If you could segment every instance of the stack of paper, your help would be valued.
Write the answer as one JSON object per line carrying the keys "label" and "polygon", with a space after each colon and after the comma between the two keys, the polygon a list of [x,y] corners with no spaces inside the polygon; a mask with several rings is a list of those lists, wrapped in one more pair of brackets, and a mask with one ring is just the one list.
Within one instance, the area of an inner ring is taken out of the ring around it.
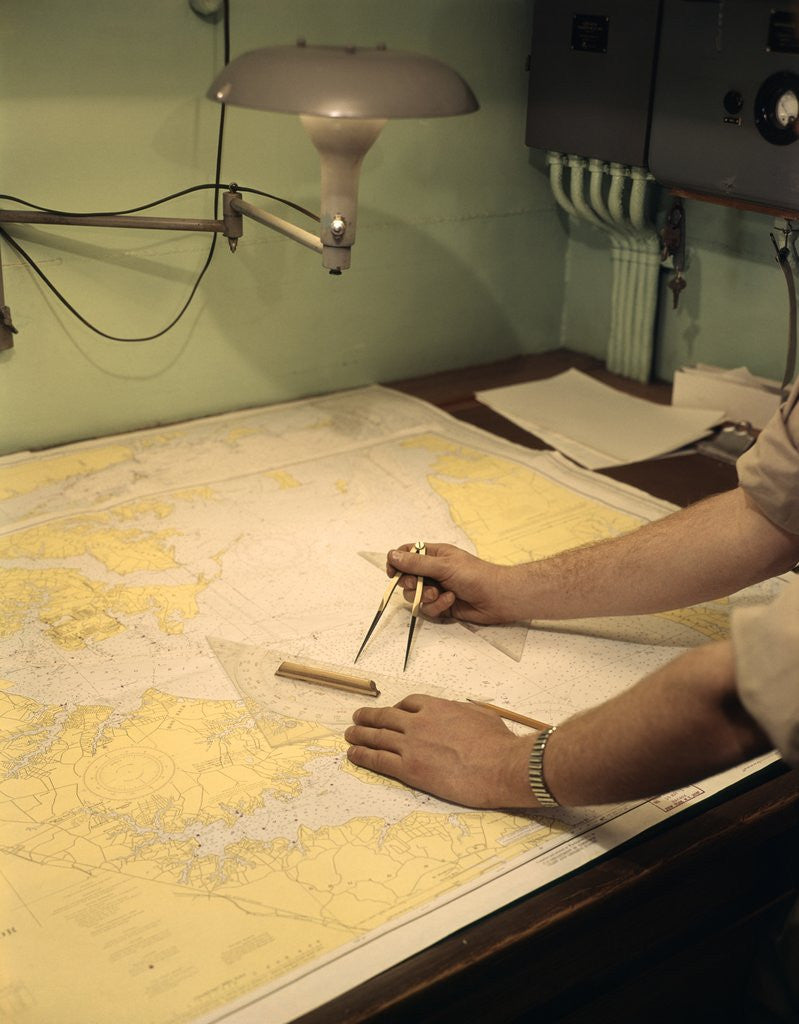
{"label": "stack of paper", "polygon": [[754,375],[744,367],[728,370],[705,364],[681,368],[675,374],[672,401],[673,405],[684,407],[703,407],[712,406],[724,409],[726,418],[735,422],[746,421],[760,430],[767,423],[779,405],[781,385],[776,381]]}
{"label": "stack of paper", "polygon": [[598,469],[650,459],[669,453],[708,435],[714,427],[726,418],[721,409],[692,409],[661,405],[627,395],[598,381],[575,369],[544,380],[527,382],[475,393],[477,399],[501,415],[537,436],[578,463],[590,469]]}

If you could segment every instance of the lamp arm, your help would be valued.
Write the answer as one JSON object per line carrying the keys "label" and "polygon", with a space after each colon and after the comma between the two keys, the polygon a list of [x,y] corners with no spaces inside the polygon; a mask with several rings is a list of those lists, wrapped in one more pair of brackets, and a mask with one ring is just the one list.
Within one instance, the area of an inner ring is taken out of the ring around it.
{"label": "lamp arm", "polygon": [[[227,238],[231,251],[235,251],[243,230],[242,217],[246,216],[319,254],[324,254],[324,247],[319,237],[242,199],[235,185],[223,194],[224,206],[223,219],[173,218],[129,215],[125,214],[60,214],[38,210],[0,210],[0,225],[7,223],[151,229],[157,230],[206,232],[222,234]],[[16,332],[9,309],[4,303],[2,266],[0,262],[0,352],[13,347],[13,336]],[[348,258],[350,249],[342,247]],[[118,340],[141,340],[137,339],[113,339]]]}
{"label": "lamp arm", "polygon": [[[236,186],[232,185],[224,194],[223,219],[149,217],[126,214],[64,214],[41,210],[16,210],[0,209],[0,225],[7,223],[151,229],[170,231],[208,232],[226,236],[231,251],[235,252],[238,240],[243,232],[242,216],[246,216],[320,254],[325,254],[321,238],[243,200]],[[10,309],[4,303],[2,265],[0,261],[0,353],[13,347],[13,335],[17,332],[12,321]],[[44,281],[82,322],[105,337],[118,341],[143,341],[151,338],[118,338],[97,330],[71,306],[45,276]],[[213,247],[189,298],[189,302],[209,264]],[[0,234],[16,248],[16,244],[1,227]],[[37,272],[42,276],[37,267],[23,251],[19,250]],[[350,249],[341,247],[348,257]],[[187,306],[187,302],[176,320],[180,317]]]}
{"label": "lamp arm", "polygon": [[[63,215],[37,211],[17,210],[0,210],[0,223],[11,223],[152,229],[206,232],[213,232],[228,235],[228,226],[223,219],[169,218],[123,215]],[[242,199],[232,198],[229,205],[234,214],[246,216],[272,229],[318,253],[322,254],[322,243],[319,237]]]}
{"label": "lamp arm", "polygon": [[226,225],[224,220],[188,218],[167,218],[119,214],[99,215],[63,215],[37,211],[17,210],[0,210],[0,223],[17,223],[106,227],[115,227],[226,233]]}
{"label": "lamp arm", "polygon": [[45,211],[15,210],[0,210],[0,224],[10,223],[129,228],[220,233],[227,237],[233,251],[242,232],[241,217],[246,216],[294,240],[320,254],[323,250],[320,238],[242,199],[241,194],[233,187],[224,194],[224,219],[173,218],[116,214],[83,215],[73,214],[58,214]]}
{"label": "lamp arm", "polygon": [[323,252],[322,240],[315,235],[242,199],[233,197],[230,202],[231,209],[235,212],[254,220],[263,225],[293,240],[319,254]]}

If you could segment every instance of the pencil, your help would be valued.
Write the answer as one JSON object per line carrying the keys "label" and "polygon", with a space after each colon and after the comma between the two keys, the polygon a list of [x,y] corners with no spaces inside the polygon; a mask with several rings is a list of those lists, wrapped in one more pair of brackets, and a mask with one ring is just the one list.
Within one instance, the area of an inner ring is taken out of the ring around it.
{"label": "pencil", "polygon": [[466,700],[476,705],[492,712],[505,719],[521,724],[525,725],[537,730],[545,730],[551,727],[549,724],[521,714],[517,712],[497,706],[493,704],[470,698]]}

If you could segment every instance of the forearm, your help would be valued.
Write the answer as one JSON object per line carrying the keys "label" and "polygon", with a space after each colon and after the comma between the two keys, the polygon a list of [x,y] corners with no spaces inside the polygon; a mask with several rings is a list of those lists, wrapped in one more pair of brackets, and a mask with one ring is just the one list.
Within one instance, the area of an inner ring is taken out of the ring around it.
{"label": "forearm", "polygon": [[799,558],[799,537],[777,528],[752,504],[741,489],[715,496],[627,534],[591,545],[571,549],[554,556],[506,570],[506,580],[521,618],[558,619],[611,615],[643,614],[677,608],[724,596],[790,568]]}
{"label": "forearm", "polygon": [[587,805],[653,796],[706,777],[770,748],[767,737],[740,704],[736,691],[734,661],[730,642],[724,641],[690,650],[612,700],[566,721],[550,738],[544,758],[544,777],[553,796],[563,805]]}
{"label": "forearm", "polygon": [[[576,806],[615,802],[652,796],[711,775],[770,748],[770,743],[738,699],[731,643],[724,640],[689,651],[606,703],[564,721],[550,737],[543,758],[543,777],[551,793],[562,805]],[[412,694],[393,707],[362,707],[354,713],[354,725],[346,730],[349,761],[449,800],[473,807],[536,807],[536,802],[528,782],[528,764],[536,734],[516,736],[495,716],[471,704]]]}

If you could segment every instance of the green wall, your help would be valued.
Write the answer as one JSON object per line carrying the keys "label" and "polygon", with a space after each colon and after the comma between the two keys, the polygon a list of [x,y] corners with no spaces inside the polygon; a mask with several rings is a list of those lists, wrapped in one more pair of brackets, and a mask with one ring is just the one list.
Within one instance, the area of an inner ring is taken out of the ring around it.
{"label": "green wall", "polygon": [[[784,220],[774,221],[771,216],[686,200],[687,250],[686,288],[682,293],[677,310],[673,310],[672,295],[666,286],[673,273],[664,268],[660,276],[660,295],[655,341],[654,376],[668,380],[681,365],[702,362],[727,367],[747,366],[751,372],[782,380],[787,350],[789,308],[787,287],[769,236],[772,231],[782,245]],[[561,344],[603,358],[610,325],[611,270],[607,237],[594,227],[570,222],[561,214],[569,239],[565,261],[565,293],[560,338]],[[671,198],[661,190],[654,221],[662,226]]]}
{"label": "green wall", "polygon": [[[541,155],[523,145],[531,0],[232,0],[232,54],[258,46],[296,41],[389,45],[435,55],[461,71],[481,101],[481,111],[468,117],[390,123],[365,160],[353,267],[338,279],[326,275],[315,255],[251,222],[235,256],[222,240],[193,304],[176,329],[154,341],[126,345],[100,339],[68,314],[13,252],[1,243],[6,297],[19,332],[14,350],[0,354],[0,452],[10,452],[227,410],[567,346],[603,357],[610,321],[610,264],[607,240],[597,230],[568,221],[552,201]],[[4,141],[0,156],[0,191],[59,209],[87,211],[127,208],[213,177],[218,107],[203,96],[222,60],[222,30],[198,19],[185,0],[38,0],[4,0],[0,52],[0,109]],[[705,361],[781,376],[787,332],[787,296],[768,238],[770,218],[690,202],[688,287],[673,313],[663,274],[654,370],[667,379],[682,362]],[[208,249],[207,235],[15,225],[13,232],[85,316],[111,334],[150,334],[168,322],[184,302]],[[227,118],[223,180],[258,187],[314,208],[318,207],[318,161],[296,118],[231,108]],[[207,217],[211,209],[207,194],[185,198],[155,213]]]}
{"label": "green wall", "polygon": [[769,235],[773,232],[781,245],[784,238],[779,230],[785,222],[763,214],[740,211],[691,201],[686,207],[688,234],[688,286],[682,295],[677,311],[673,311],[670,292],[661,307],[657,369],[660,375],[669,378],[680,365],[692,362],[707,362],[730,367],[746,365],[752,372],[782,380],[787,351],[789,304],[785,278],[775,258],[775,251]]}
{"label": "green wall", "polygon": [[[451,64],[467,79],[481,102],[481,111],[465,117],[389,123],[365,161],[352,269],[335,279],[323,271],[318,256],[250,222],[234,256],[222,240],[193,305],[176,329],[156,341],[120,345],[97,337],[66,313],[5,243],[2,247],[6,298],[19,331],[14,350],[0,354],[0,450],[6,452],[491,360],[557,346],[567,237],[555,213],[544,177],[524,148],[525,66],[531,20],[530,0],[340,0],[232,0],[231,54],[262,45],[307,41],[387,45],[431,54]],[[0,191],[62,210],[118,210],[213,178],[218,107],[203,96],[222,60],[222,33],[193,14],[186,0],[4,1],[0,52],[0,105],[5,143],[0,158]],[[170,321],[186,297],[208,249],[208,236],[97,229],[13,226],[13,232],[84,315],[111,334],[149,334]],[[316,153],[294,117],[229,108],[222,176],[318,208],[318,169]],[[211,216],[207,193],[153,211],[158,214]]]}

